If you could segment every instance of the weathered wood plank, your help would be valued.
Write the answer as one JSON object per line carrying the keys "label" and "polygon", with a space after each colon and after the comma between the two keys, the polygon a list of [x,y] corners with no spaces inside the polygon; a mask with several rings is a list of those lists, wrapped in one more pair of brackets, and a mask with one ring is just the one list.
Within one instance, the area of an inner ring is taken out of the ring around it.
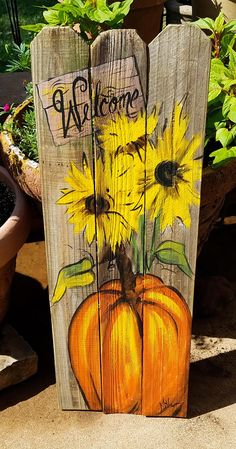
{"label": "weathered wood plank", "polygon": [[[89,399],[94,397],[94,386],[88,386],[85,379],[88,371],[87,357],[93,353],[92,366],[100,364],[99,347],[99,330],[97,329],[97,340],[89,341],[86,337],[86,325],[89,326],[89,318],[85,317],[79,333],[76,316],[71,320],[77,308],[89,294],[97,291],[96,269],[90,266],[96,263],[96,246],[95,237],[88,245],[84,230],[91,235],[95,230],[95,217],[85,217],[85,200],[80,186],[94,194],[93,175],[93,147],[91,119],[85,120],[85,111],[91,112],[90,92],[88,76],[89,56],[89,46],[70,28],[55,27],[44,29],[34,40],[31,45],[32,59],[32,68],[37,124],[38,141],[40,153],[40,164],[43,198],[44,223],[47,247],[47,259],[49,290],[53,330],[57,384],[59,389],[60,405],[65,409],[86,409],[91,408],[100,409],[99,401],[91,399],[90,403],[84,399],[84,393],[78,386],[75,375],[82,388],[87,388]],[[101,389],[99,374],[98,373],[96,389]],[[70,357],[68,350],[68,331],[70,327],[69,345]],[[74,375],[71,368],[71,362],[74,370]]]}
{"label": "weathered wood plank", "polygon": [[[89,48],[72,30],[65,28],[46,29],[37,36],[32,45],[37,123],[39,138],[50,296],[54,338],[57,378],[63,408],[85,409],[164,416],[185,416],[186,408],[190,336],[199,207],[199,198],[210,50],[210,43],[200,29],[188,25],[179,27],[169,27],[149,45],[149,59],[146,46],[133,30],[115,30],[102,33]],[[147,108],[147,85],[149,89]]]}
{"label": "weathered wood plank", "polygon": [[[192,310],[198,227],[202,157],[203,151],[207,96],[210,54],[210,42],[200,30],[188,24],[184,26],[168,26],[149,46],[150,63],[148,117],[155,106],[159,109],[159,118],[157,132],[153,137],[153,144],[146,143],[146,182],[145,189],[146,221],[146,239],[149,264],[148,271],[153,275],[160,277],[162,282],[156,277],[146,278],[144,303],[153,301],[153,306],[144,306],[143,314],[143,414],[170,416],[186,416],[191,323],[190,312]],[[150,382],[150,367],[155,382]]]}
{"label": "weathered wood plank", "polygon": [[[131,242],[131,237],[138,224],[140,210],[133,201],[130,196],[135,186],[135,172],[137,168],[134,156],[138,147],[138,136],[145,141],[146,125],[145,114],[147,75],[147,51],[146,47],[134,30],[114,30],[101,34],[91,46],[91,77],[94,91],[98,83],[102,83],[101,96],[110,104],[105,115],[94,118],[95,138],[95,180],[97,196],[97,229],[99,269],[98,268],[100,315],[103,406],[105,412],[141,413],[142,349],[139,324],[141,318],[133,308],[131,297],[134,293],[136,280],[137,268]],[[102,69],[99,79],[97,69],[99,65]],[[141,302],[139,306],[141,316]]]}

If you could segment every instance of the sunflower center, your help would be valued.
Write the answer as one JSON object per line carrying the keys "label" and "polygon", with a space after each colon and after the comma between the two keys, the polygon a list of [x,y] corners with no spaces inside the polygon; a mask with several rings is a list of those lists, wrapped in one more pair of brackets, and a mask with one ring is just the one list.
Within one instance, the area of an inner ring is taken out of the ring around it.
{"label": "sunflower center", "polygon": [[179,164],[177,162],[173,161],[163,161],[156,166],[155,171],[155,178],[158,183],[166,187],[171,187],[175,186],[176,178],[178,175]]}
{"label": "sunflower center", "polygon": [[95,212],[97,216],[102,214],[102,213],[106,212],[110,209],[110,205],[108,201],[103,197],[100,195],[91,195],[85,199],[85,206],[87,210],[91,213],[95,214]]}

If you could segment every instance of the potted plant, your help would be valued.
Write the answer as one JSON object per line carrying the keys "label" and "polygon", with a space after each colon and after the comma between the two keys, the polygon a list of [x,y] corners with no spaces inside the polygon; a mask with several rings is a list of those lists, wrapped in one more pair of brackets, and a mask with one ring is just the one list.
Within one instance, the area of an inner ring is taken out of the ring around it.
{"label": "potted plant", "polygon": [[0,165],[0,206],[1,210],[0,233],[0,323],[3,321],[8,307],[11,282],[14,275],[15,269],[16,254],[27,238],[30,228],[30,216],[28,206],[26,201],[24,195],[6,170]]}
{"label": "potted plant", "polygon": [[205,166],[202,187],[202,204],[200,218],[200,242],[199,249],[203,244],[207,237],[218,216],[226,195],[230,191],[236,186],[236,85],[236,52],[233,47],[236,39],[236,21],[234,20],[227,22],[221,12],[215,21],[210,18],[200,19],[195,23],[210,34],[212,45],[212,54],[210,75],[205,145]]}
{"label": "potted plant", "polygon": [[[23,191],[36,200],[41,201],[40,172],[39,174],[38,153],[36,137],[35,117],[32,97],[30,95],[26,100],[17,107],[9,106],[8,115],[2,127],[0,138],[1,144],[1,155],[4,166],[14,178]],[[28,93],[30,94],[30,87],[28,87]],[[3,109],[7,106],[6,104]]]}
{"label": "potted plant", "polygon": [[75,0],[59,0],[53,7],[48,7],[44,13],[44,18],[48,25],[41,23],[40,24],[24,26],[23,28],[30,31],[39,32],[44,26],[53,25],[51,26],[62,25],[76,26],[76,31],[79,31],[84,38],[89,39],[93,39],[102,31],[112,28],[119,28],[124,24],[124,28],[135,28],[143,40],[148,43],[161,31],[161,22],[164,5],[165,0],[126,0],[120,1],[108,0],[100,0],[95,2],[80,0],[79,2]]}

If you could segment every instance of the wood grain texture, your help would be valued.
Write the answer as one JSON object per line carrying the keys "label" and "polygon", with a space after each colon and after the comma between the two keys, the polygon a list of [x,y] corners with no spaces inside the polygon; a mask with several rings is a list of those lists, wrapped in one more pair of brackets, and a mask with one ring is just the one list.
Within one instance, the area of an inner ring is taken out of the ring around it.
{"label": "wood grain texture", "polygon": [[[88,245],[82,232],[75,235],[73,225],[69,223],[66,213],[67,206],[55,204],[61,196],[61,189],[70,187],[65,180],[72,161],[83,173],[83,153],[85,153],[90,166],[93,171],[93,143],[91,134],[75,141],[70,140],[64,145],[55,145],[48,124],[47,117],[38,94],[37,85],[48,80],[88,68],[89,60],[89,48],[77,34],[69,28],[56,27],[43,29],[31,43],[32,61],[32,71],[34,87],[34,97],[36,110],[38,142],[40,153],[40,162],[43,202],[45,236],[47,245],[47,259],[49,290],[49,297],[52,298],[57,281],[58,274],[61,269],[82,259],[87,253],[91,254],[96,262],[96,243]],[[92,285],[68,289],[59,303],[51,306],[51,312],[54,340],[55,359],[57,383],[61,408],[66,409],[89,409],[80,390],[71,369],[68,350],[68,330],[72,317],[80,303],[90,294],[98,289],[95,281]],[[47,92],[48,97],[51,102],[51,93]],[[57,86],[64,85],[57,80]]]}
{"label": "wood grain texture", "polygon": [[48,269],[57,379],[62,408],[101,410],[107,413],[130,413],[157,416],[186,416],[190,337],[196,255],[202,156],[205,125],[210,54],[210,42],[200,30],[190,25],[168,27],[147,47],[133,30],[115,30],[101,33],[89,48],[71,29],[54,27],[43,30],[34,40],[31,47],[38,136],[40,154]]}
{"label": "wood grain texture", "polygon": [[[170,25],[149,45],[150,65],[148,114],[157,103],[161,109],[158,125],[158,131],[162,136],[164,127],[170,125],[175,105],[179,103],[183,105],[183,113],[187,118],[188,122],[186,138],[190,141],[194,136],[199,135],[202,139],[193,158],[202,157],[204,144],[205,126],[209,72],[210,50],[210,41],[202,31],[190,23],[182,26]],[[190,228],[181,225],[180,220],[176,220],[174,228],[167,228],[161,237],[162,240],[172,239],[183,243],[193,272],[195,272],[198,227],[199,207],[190,206],[191,224]],[[166,284],[173,286],[182,292],[192,312],[193,300],[194,277],[191,279],[179,270],[167,270],[159,264],[155,266],[155,274],[160,275]],[[147,245],[150,246],[151,231],[147,229]],[[201,181],[195,184],[199,194],[201,187]],[[194,175],[191,183],[193,188]]]}
{"label": "wood grain texture", "polygon": [[[167,249],[162,254],[164,258],[156,258],[151,268],[151,273],[161,278],[165,285],[175,287],[192,312],[193,302],[194,280],[195,271],[199,214],[199,204],[194,204],[196,195],[200,196],[201,176],[198,159],[203,153],[210,56],[210,42],[197,27],[186,24],[182,26],[168,26],[149,46],[150,68],[147,117],[155,105],[159,110],[159,118],[157,132],[154,140],[153,169],[147,149],[146,170],[147,175],[145,191],[146,205],[146,237],[147,251],[154,250],[154,258],[162,244]],[[165,415],[185,416],[187,407],[187,394],[190,342],[191,333],[187,315],[182,311],[182,319],[179,324],[173,316],[179,336],[170,330],[166,333],[168,322],[164,325],[165,313],[162,314],[162,349],[156,348],[162,361],[159,367],[159,379],[166,379],[158,386],[161,390],[159,404],[162,404],[158,414]],[[166,263],[166,252],[174,262],[176,258],[172,252],[173,242],[177,242],[179,250],[184,249],[185,257],[193,274],[184,272],[179,264]],[[156,211],[160,208],[160,217],[155,237],[153,233],[153,220],[148,209],[149,197],[156,185],[156,192],[153,201],[157,203]],[[145,376],[146,341],[149,337],[149,324],[147,311],[143,310],[143,345],[144,349],[143,358],[144,369],[143,384],[144,392],[147,380]],[[155,398],[156,385],[152,383],[150,387],[149,397]],[[174,395],[170,378],[175,379]],[[180,343],[182,332],[186,336]],[[175,365],[176,361],[182,359],[182,363]],[[149,177],[154,180],[151,187]],[[172,348],[168,358],[168,348]],[[175,351],[175,358],[171,359]],[[153,404],[153,411],[157,405]],[[176,217],[172,222],[171,217]]]}
{"label": "wood grain texture", "polygon": [[[113,219],[112,226],[113,239],[118,242],[119,235],[122,231],[122,226],[126,227],[129,220],[125,207],[119,205],[127,203],[128,189],[134,189],[136,168],[132,161],[132,152],[136,152],[132,142],[130,127],[138,119],[142,111],[143,119],[140,131],[140,136],[145,136],[146,130],[145,113],[147,86],[147,48],[134,30],[113,30],[101,34],[91,46],[91,82],[94,90],[97,80],[97,74],[94,68],[101,64],[106,64],[106,69],[102,73],[101,79],[104,87],[103,95],[107,95],[106,86],[109,86],[109,97],[118,96],[123,93],[133,95],[134,101],[131,109],[118,107],[116,112],[111,111],[104,119],[94,117],[94,128],[98,136],[95,140],[95,173],[97,188],[104,183],[104,179],[111,171],[106,188],[109,192],[111,203],[111,209],[118,210],[122,220],[117,219],[118,215],[109,215],[109,220]],[[135,285],[135,266],[131,266],[134,257],[130,244],[124,241],[121,248],[117,242],[116,248],[112,248],[113,256],[108,263],[101,263],[98,269],[101,342],[102,387],[103,397],[103,408],[105,412],[140,413],[142,372],[142,344],[139,334],[137,318],[129,301],[124,292],[124,282],[116,280],[124,277],[121,272],[129,270],[131,275],[125,277],[131,285],[125,289],[132,289]],[[108,159],[105,163],[107,172],[99,180],[99,171],[96,167],[100,158]],[[105,281],[109,281],[109,293],[104,292],[108,287],[103,285]],[[104,231],[97,225],[98,240],[100,240],[99,234]],[[129,170],[128,180],[122,174]],[[133,187],[129,182],[133,178]],[[137,96],[134,89],[138,91]],[[118,138],[113,139],[114,135]]]}

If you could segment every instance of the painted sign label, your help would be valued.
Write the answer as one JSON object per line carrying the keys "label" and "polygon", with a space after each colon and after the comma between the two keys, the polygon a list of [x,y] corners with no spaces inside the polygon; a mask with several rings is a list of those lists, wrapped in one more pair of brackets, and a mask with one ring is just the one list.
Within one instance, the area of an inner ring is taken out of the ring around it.
{"label": "painted sign label", "polygon": [[[134,56],[120,60],[110,62],[93,68],[92,77],[92,85],[90,81],[91,74],[87,68],[82,70],[60,76],[38,84],[37,86],[39,95],[46,114],[49,126],[53,139],[55,145],[63,145],[71,141],[76,141],[80,137],[86,136],[92,134],[92,119],[96,117],[96,125],[101,124],[108,115],[119,113],[123,113],[130,118],[136,118],[138,113],[144,105],[142,90]],[[109,86],[104,79],[104,73],[108,72],[111,74],[109,78]],[[92,103],[91,98],[90,86],[92,86]]]}

